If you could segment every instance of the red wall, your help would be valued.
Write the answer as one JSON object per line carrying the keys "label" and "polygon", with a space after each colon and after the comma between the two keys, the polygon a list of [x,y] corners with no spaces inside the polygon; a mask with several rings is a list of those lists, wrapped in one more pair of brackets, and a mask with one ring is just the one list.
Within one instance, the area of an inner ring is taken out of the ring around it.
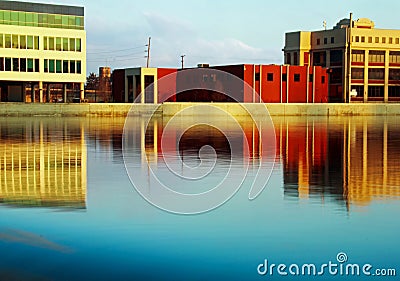
{"label": "red wall", "polygon": [[176,85],[177,73],[177,69],[158,68],[157,70],[158,80],[158,103],[162,103],[167,101],[170,102],[176,102]]}
{"label": "red wall", "polygon": [[114,100],[114,102],[120,103],[124,103],[125,101],[125,70],[121,69],[117,69],[119,70],[114,70],[112,74],[112,92]]}

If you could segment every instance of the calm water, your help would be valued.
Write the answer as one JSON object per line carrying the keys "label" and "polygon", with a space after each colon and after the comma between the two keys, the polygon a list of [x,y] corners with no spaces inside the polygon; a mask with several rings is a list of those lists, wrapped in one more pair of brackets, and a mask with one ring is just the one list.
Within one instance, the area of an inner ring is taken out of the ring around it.
{"label": "calm water", "polygon": [[[35,117],[31,118],[0,118],[0,280],[300,280],[312,278],[273,275],[259,276],[257,266],[267,258],[269,263],[297,264],[337,262],[337,253],[345,252],[350,263],[372,264],[375,269],[396,269],[399,276],[400,225],[400,117],[290,118],[274,118],[275,132],[276,146],[273,157],[264,155],[260,146],[261,140],[252,120],[240,120],[241,132],[228,126],[222,131],[206,126],[193,126],[177,141],[178,137],[169,139],[167,148],[162,146],[163,129],[168,120],[153,120],[148,129],[144,131],[141,118],[133,120],[136,125],[129,143],[129,157],[138,179],[150,178],[141,183],[151,188],[150,174],[155,171],[179,192],[203,192],[220,179],[230,165],[237,174],[246,167],[250,171],[237,194],[223,206],[204,214],[187,216],[168,213],[155,207],[142,198],[132,185],[125,169],[122,146],[124,119],[91,118],[64,119]],[[183,159],[182,169],[199,166],[204,161],[216,164],[204,183],[173,179],[163,158],[163,154]],[[259,163],[274,158],[276,162],[266,189],[253,202],[248,199],[249,189]],[[326,274],[312,279],[325,280],[355,279],[365,281],[365,277],[330,276]],[[228,131],[235,144],[232,148],[224,135]],[[185,127],[192,120],[180,119],[177,126]],[[199,157],[199,149],[206,145],[214,147],[214,151],[205,149]],[[397,280],[398,276],[382,278],[377,279]],[[233,182],[240,182],[242,178],[233,176]]]}

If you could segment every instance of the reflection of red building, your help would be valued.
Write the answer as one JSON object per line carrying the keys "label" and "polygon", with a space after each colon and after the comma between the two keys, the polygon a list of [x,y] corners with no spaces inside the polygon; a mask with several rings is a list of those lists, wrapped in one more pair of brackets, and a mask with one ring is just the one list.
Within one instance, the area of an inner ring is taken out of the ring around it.
{"label": "reflection of red building", "polygon": [[[263,102],[268,103],[323,103],[328,101],[328,90],[327,69],[319,67],[240,64],[242,65],[233,65],[209,67],[203,65],[195,70],[191,69],[179,70],[175,69],[155,68],[148,69],[142,68],[115,70],[113,74],[113,93],[115,102],[133,102],[142,91],[146,94],[141,103],[185,102],[234,102],[257,103]],[[145,81],[154,82],[154,86],[148,88],[149,84]]]}

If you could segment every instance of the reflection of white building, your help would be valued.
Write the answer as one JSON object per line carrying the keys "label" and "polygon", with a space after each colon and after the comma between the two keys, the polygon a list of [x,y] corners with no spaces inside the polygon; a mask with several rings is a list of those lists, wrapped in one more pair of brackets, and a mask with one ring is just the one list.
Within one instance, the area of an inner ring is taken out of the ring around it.
{"label": "reflection of white building", "polygon": [[[80,92],[80,97],[84,99],[84,83],[86,79],[86,33],[84,29],[84,7],[78,7],[11,1],[0,1],[0,87],[1,101],[49,101],[51,84],[64,84],[64,101],[67,90]],[[30,95],[31,91],[35,91],[35,98],[27,99],[26,95]]]}
{"label": "reflection of white building", "polygon": [[[12,139],[2,139],[0,146],[0,203],[22,206],[39,207],[86,208],[87,178],[86,180],[87,158],[86,146],[83,129],[80,133],[80,139],[76,139],[68,141],[63,141],[62,135],[60,141],[49,139],[49,132],[50,128],[42,123],[38,124],[29,123],[22,129],[26,132],[18,138]],[[14,128],[17,130],[21,128]]]}

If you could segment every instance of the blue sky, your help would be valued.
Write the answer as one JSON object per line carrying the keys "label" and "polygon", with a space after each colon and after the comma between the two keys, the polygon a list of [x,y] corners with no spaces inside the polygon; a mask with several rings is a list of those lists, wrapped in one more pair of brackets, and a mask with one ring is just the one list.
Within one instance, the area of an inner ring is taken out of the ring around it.
{"label": "blue sky", "polygon": [[199,63],[222,64],[247,63],[272,63],[281,64],[283,60],[282,49],[284,45],[284,33],[289,31],[322,29],[323,21],[327,21],[328,28],[332,27],[341,19],[347,17],[352,11],[355,19],[363,17],[371,18],[378,28],[400,29],[398,14],[400,7],[400,1],[396,0],[373,1],[367,0],[336,0],[332,1],[312,0],[289,0],[283,1],[249,0],[245,1],[231,0],[204,0],[198,1],[172,0],[168,1],[156,0],[128,0],[108,1],[104,0],[90,1],[77,0],[39,1],[33,0],[37,2],[77,5],[85,7],[87,37],[88,71],[97,72],[99,66],[109,65],[113,68],[141,66],[145,65],[145,52],[148,37],[152,36],[151,67],[180,67],[180,55],[185,54],[185,66],[194,66]]}

